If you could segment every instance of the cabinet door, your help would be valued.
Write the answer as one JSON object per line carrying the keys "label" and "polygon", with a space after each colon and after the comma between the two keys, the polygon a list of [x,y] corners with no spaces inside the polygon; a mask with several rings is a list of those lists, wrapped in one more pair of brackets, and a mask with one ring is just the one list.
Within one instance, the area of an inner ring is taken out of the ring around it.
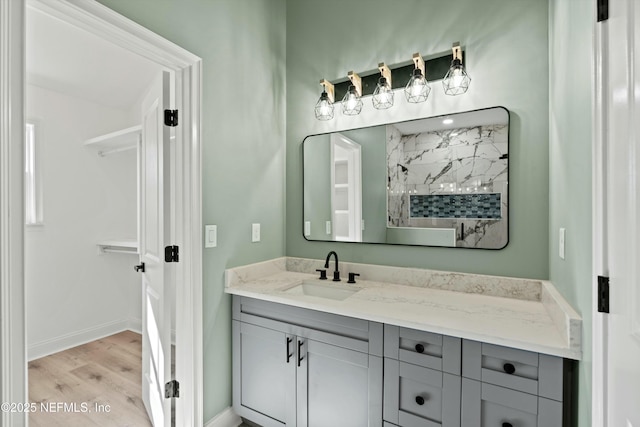
{"label": "cabinet door", "polygon": [[295,337],[282,332],[242,322],[233,321],[233,405],[235,412],[265,427],[295,426],[295,386],[296,370]]}
{"label": "cabinet door", "polygon": [[298,392],[297,413],[298,427],[315,427],[338,426],[361,427],[382,427],[382,358],[352,350],[312,340],[299,338],[296,344],[298,349],[299,365],[297,377]]}

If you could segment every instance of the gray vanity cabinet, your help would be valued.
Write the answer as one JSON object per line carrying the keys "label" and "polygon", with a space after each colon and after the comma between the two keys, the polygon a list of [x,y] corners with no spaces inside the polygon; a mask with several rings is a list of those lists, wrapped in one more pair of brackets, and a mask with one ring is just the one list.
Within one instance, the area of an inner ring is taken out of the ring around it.
{"label": "gray vanity cabinet", "polygon": [[233,408],[239,415],[264,427],[319,427],[341,425],[353,427],[382,427],[382,324],[242,297],[233,296]]}
{"label": "gray vanity cabinet", "polygon": [[233,408],[237,414],[264,427],[316,427],[337,426],[360,427],[559,427],[571,425],[571,388],[574,365],[562,358],[359,319],[238,296],[233,296]]}

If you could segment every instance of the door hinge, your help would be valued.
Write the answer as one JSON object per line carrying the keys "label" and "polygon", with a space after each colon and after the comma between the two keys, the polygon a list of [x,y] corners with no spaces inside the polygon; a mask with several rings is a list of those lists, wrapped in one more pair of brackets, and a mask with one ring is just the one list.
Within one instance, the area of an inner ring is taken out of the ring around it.
{"label": "door hinge", "polygon": [[598,312],[609,313],[609,277],[598,276],[597,280],[598,288]]}
{"label": "door hinge", "polygon": [[172,110],[166,109],[168,110],[164,110],[164,123],[166,126],[175,127],[178,125],[178,110]]}
{"label": "door hinge", "polygon": [[179,247],[177,246],[166,246],[165,249],[165,262],[169,263],[170,262],[179,262]]}
{"label": "door hinge", "polygon": [[165,398],[178,398],[179,396],[179,382],[175,379],[170,381],[165,384]]}
{"label": "door hinge", "polygon": [[597,4],[597,22],[608,20],[609,16],[609,0],[596,0]]}

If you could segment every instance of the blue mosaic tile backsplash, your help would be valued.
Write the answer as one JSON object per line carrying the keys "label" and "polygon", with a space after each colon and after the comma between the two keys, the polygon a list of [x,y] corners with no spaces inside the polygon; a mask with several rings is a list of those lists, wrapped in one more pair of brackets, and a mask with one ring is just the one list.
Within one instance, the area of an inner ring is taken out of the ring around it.
{"label": "blue mosaic tile backsplash", "polygon": [[448,218],[501,219],[501,193],[475,194],[443,194],[421,195],[410,195],[410,217],[415,218]]}

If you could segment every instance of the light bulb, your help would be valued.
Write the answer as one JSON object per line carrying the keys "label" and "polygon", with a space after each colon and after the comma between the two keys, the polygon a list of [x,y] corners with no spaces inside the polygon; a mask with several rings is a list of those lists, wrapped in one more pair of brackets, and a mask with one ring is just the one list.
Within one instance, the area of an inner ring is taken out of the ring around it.
{"label": "light bulb", "polygon": [[330,112],[330,108],[327,101],[323,101],[320,106],[320,114],[323,116],[327,116]]}
{"label": "light bulb", "polygon": [[405,88],[405,95],[408,102],[414,103],[418,103],[426,101],[429,95],[431,89],[426,79],[422,74],[422,72],[418,67],[414,71],[412,76]]}
{"label": "light bulb", "polygon": [[468,89],[471,80],[460,60],[456,58],[453,60],[450,68],[443,80],[443,85],[445,93],[453,96],[465,93]]}
{"label": "light bulb", "polygon": [[347,103],[347,108],[350,110],[356,109],[355,108],[357,104],[357,100],[355,96],[350,94]]}
{"label": "light bulb", "polygon": [[452,77],[452,86],[458,87],[462,84],[464,80],[464,76],[461,75],[460,70],[458,70],[456,69],[453,76]]}
{"label": "light bulb", "polygon": [[315,115],[318,120],[322,120],[324,121],[332,119],[334,116],[334,105],[328,95],[324,89],[315,107]]}
{"label": "light bulb", "polygon": [[381,76],[373,94],[372,101],[374,108],[379,109],[386,109],[391,107],[394,103],[394,94],[386,78]]}
{"label": "light bulb", "polygon": [[348,115],[357,115],[361,112],[363,104],[361,98],[358,94],[354,85],[350,85],[346,94],[342,101],[342,110],[343,114]]}

